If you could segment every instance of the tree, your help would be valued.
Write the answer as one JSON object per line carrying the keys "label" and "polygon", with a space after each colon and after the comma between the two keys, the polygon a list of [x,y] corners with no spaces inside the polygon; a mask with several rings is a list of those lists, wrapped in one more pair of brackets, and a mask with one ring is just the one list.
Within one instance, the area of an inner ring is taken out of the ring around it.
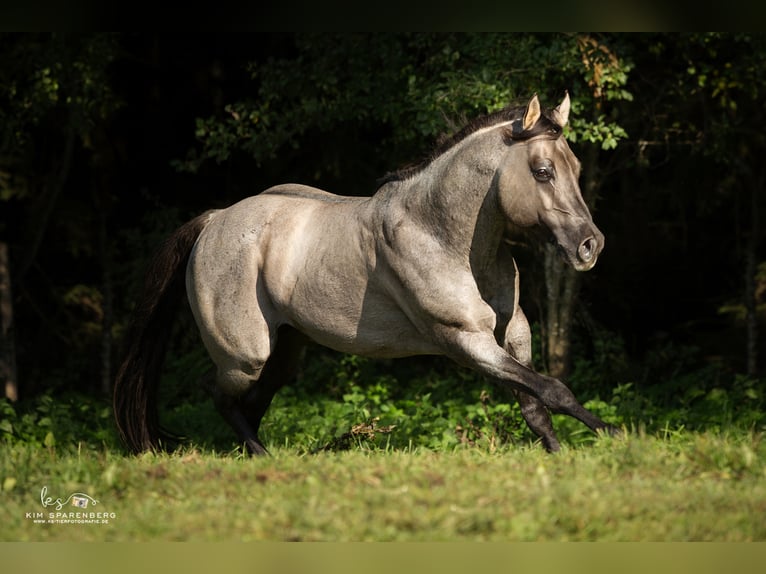
{"label": "tree", "polygon": [[[610,46],[614,39],[600,39],[590,35],[576,35],[569,67],[573,84],[579,96],[573,111],[572,126],[567,135],[573,143],[580,142],[583,177],[581,184],[583,197],[591,209],[595,208],[599,195],[604,168],[599,150],[610,150],[616,148],[619,140],[627,136],[626,132],[614,119],[615,111],[614,102],[632,101],[632,94],[626,90],[628,74],[633,65]],[[583,277],[560,259],[554,246],[546,244],[543,249],[545,297],[543,329],[544,355],[548,372],[562,379],[569,373],[571,366],[573,327],[581,284]]]}
{"label": "tree", "polygon": [[[764,231],[761,223],[766,209],[766,166],[760,159],[766,151],[766,137],[760,127],[766,120],[762,99],[766,85],[759,68],[766,45],[764,35],[737,33],[691,33],[673,35],[655,34],[638,36],[632,49],[641,73],[635,79],[642,93],[635,121],[630,129],[635,135],[632,142],[641,172],[669,170],[668,182],[654,187],[650,195],[639,189],[647,203],[655,205],[653,226],[675,259],[688,261],[688,278],[692,285],[713,284],[720,290],[738,293],[734,301],[723,294],[717,295],[717,304],[723,312],[737,318],[744,327],[743,363],[747,372],[754,376],[758,369],[758,318],[763,309],[763,284],[762,280]],[[688,292],[679,297],[702,297]],[[725,279],[714,283],[716,275]]]}
{"label": "tree", "polygon": [[18,386],[15,349],[15,339],[13,331],[13,302],[10,278],[10,266],[8,258],[8,246],[6,242],[0,242],[0,381],[4,389],[4,396],[12,402],[18,401]]}
{"label": "tree", "polygon": [[746,337],[745,354],[746,372],[754,377],[758,370],[758,324],[759,268],[766,266],[766,262],[760,262],[759,248],[764,238],[761,223],[766,206],[766,166],[761,160],[766,152],[766,137],[761,126],[766,125],[766,111],[763,107],[763,95],[766,91],[766,81],[760,71],[763,52],[766,48],[766,40],[761,34],[731,34],[709,33],[686,36],[682,54],[686,58],[688,75],[693,80],[690,93],[699,97],[704,105],[703,125],[696,127],[704,131],[703,141],[695,149],[696,153],[716,163],[722,170],[722,190],[736,207],[738,247],[742,281],[740,306],[743,310]]}
{"label": "tree", "polygon": [[[11,255],[0,258],[0,274],[4,287],[0,292],[0,306],[3,310],[2,365],[16,365],[12,323],[14,302],[11,298],[11,278],[15,285],[14,292],[25,298],[34,298],[26,287],[26,280],[36,261],[59,200],[69,179],[76,152],[91,149],[92,138],[98,125],[115,110],[118,103],[111,90],[107,70],[115,54],[115,37],[107,34],[76,35],[58,34],[2,34],[0,38],[0,198],[4,216],[0,224],[0,234],[17,240],[0,239],[0,250]],[[6,367],[7,376],[15,378],[14,368]],[[5,385],[16,388],[16,380]],[[19,394],[17,388],[9,394]]]}

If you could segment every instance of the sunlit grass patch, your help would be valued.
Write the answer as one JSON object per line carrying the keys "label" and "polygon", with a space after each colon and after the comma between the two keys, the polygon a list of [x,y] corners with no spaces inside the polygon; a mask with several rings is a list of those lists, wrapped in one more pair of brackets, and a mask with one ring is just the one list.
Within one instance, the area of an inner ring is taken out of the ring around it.
{"label": "sunlit grass patch", "polygon": [[[188,446],[172,454],[146,454],[130,458],[111,451],[59,452],[19,445],[2,450],[0,469],[6,520],[0,528],[2,540],[313,540],[318,541],[539,540],[694,540],[742,541],[766,539],[766,445],[759,435],[685,434],[667,439],[636,434],[620,439],[602,438],[588,446],[565,446],[561,453],[551,456],[535,445],[494,449],[461,446],[442,452],[422,448],[409,451],[356,449],[307,455],[290,448],[277,448],[271,457],[245,459],[236,452],[216,452]],[[105,525],[39,525],[24,517],[26,512],[40,510],[40,489],[45,486],[59,497],[74,491],[87,492],[117,517]]]}

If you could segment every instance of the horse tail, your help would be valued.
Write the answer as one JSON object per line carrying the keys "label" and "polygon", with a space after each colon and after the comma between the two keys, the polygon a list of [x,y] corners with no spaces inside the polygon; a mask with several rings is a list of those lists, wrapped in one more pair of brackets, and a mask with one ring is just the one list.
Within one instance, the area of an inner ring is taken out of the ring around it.
{"label": "horse tail", "polygon": [[192,249],[197,239],[209,221],[212,211],[208,211],[181,226],[166,240],[154,256],[147,270],[141,295],[134,310],[131,324],[126,341],[126,353],[115,380],[113,399],[114,413],[117,429],[121,439],[132,452],[137,453],[147,450],[157,450],[163,442],[173,436],[160,429],[157,405],[157,389],[161,370],[178,304],[185,290],[185,270]]}

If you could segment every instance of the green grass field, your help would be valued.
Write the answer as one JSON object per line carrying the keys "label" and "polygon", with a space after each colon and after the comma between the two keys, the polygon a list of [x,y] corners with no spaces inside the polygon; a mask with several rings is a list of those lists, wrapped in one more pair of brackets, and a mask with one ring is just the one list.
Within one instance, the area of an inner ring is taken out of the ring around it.
{"label": "green grass field", "polygon": [[[184,382],[201,369],[196,360],[170,365],[161,400],[161,421],[188,439],[173,453],[128,456],[115,437],[109,401],[80,394],[45,394],[14,405],[0,399],[0,541],[453,541],[766,541],[766,381],[738,376],[728,379],[711,367],[674,375],[657,385],[627,383],[606,386],[587,378],[602,368],[580,368],[581,391],[585,406],[606,421],[632,430],[623,438],[595,437],[581,423],[558,414],[553,422],[565,448],[556,455],[546,454],[526,428],[516,405],[469,372],[448,365],[422,369],[419,363],[405,363],[396,370],[355,357],[326,360],[320,357],[309,363],[304,384],[282,389],[263,422],[262,437],[274,456],[254,459],[242,457],[229,429],[203,394],[192,392]],[[312,391],[309,381],[326,381],[323,388]]]}
{"label": "green grass field", "polygon": [[[447,452],[358,448],[343,452],[302,454],[291,448],[277,448],[272,457],[254,459],[191,448],[168,454],[131,457],[106,449],[58,450],[54,447],[10,446],[0,453],[0,478],[3,487],[0,538],[5,541],[654,541],[766,541],[766,444],[760,436],[748,434],[677,433],[663,438],[634,434],[622,439],[602,438],[589,445],[567,447],[554,457],[533,446],[495,448],[459,447]],[[62,502],[73,493],[81,493],[99,501],[84,509],[68,504],[57,510],[56,499]],[[75,522],[96,512],[95,524]],[[43,486],[48,505],[40,501]]]}

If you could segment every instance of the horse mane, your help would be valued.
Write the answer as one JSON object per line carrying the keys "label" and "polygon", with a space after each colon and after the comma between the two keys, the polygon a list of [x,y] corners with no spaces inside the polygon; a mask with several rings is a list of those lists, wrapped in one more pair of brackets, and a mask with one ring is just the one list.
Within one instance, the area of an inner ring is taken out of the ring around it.
{"label": "horse mane", "polygon": [[522,130],[521,121],[526,110],[526,106],[510,106],[494,112],[476,117],[457,132],[451,135],[444,134],[437,139],[435,146],[432,150],[424,159],[417,163],[388,173],[377,180],[378,188],[390,182],[406,180],[421,172],[437,158],[461,142],[472,134],[482,129],[506,122],[512,122],[512,126],[504,135],[508,143],[527,140],[547,132],[557,138],[562,132],[562,128],[552,118],[550,111],[544,111],[538,121],[528,130]]}

